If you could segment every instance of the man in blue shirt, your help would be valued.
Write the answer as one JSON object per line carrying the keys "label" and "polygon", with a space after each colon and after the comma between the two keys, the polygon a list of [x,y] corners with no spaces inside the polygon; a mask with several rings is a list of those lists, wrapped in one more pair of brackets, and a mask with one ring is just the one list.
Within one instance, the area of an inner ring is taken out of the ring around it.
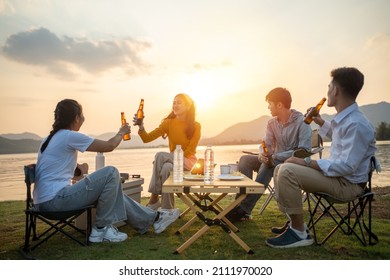
{"label": "man in blue shirt", "polygon": [[[266,135],[264,141],[269,153],[267,155],[262,152],[258,155],[247,155],[241,156],[238,166],[240,172],[249,178],[253,178],[253,172],[258,172],[255,181],[261,183],[266,187],[270,182],[273,175],[275,166],[283,162],[293,154],[295,149],[300,148],[307,150],[311,150],[311,139],[312,131],[309,125],[304,122],[303,114],[294,109],[291,109],[292,98],[290,93],[286,88],[278,87],[273,89],[267,94],[265,99],[269,103],[268,108],[273,118],[268,121],[266,131]],[[241,203],[227,214],[227,218],[232,222],[249,219],[254,208],[257,202],[260,198],[262,194],[249,194]]]}
{"label": "man in blue shirt", "polygon": [[313,244],[313,240],[305,227],[303,213],[302,190],[309,193],[318,192],[324,192],[341,199],[351,199],[361,194],[368,179],[369,163],[376,150],[375,141],[375,129],[358,107],[356,103],[356,98],[364,83],[364,76],[358,69],[345,67],[336,69],[331,72],[332,79],[328,87],[328,98],[327,105],[336,109],[337,113],[334,119],[330,122],[322,119],[320,115],[313,117],[313,121],[320,126],[319,134],[331,138],[330,157],[326,159],[312,160],[308,157],[303,159],[294,157],[288,159],[282,164],[275,168],[274,176],[276,196],[280,210],[289,216],[290,220],[285,226],[285,231],[276,237],[267,239],[266,244],[275,248],[283,248],[305,246]]}

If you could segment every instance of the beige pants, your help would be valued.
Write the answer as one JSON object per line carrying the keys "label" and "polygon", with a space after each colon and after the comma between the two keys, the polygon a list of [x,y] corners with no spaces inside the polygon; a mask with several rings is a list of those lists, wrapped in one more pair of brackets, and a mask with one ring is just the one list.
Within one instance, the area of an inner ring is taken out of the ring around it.
{"label": "beige pants", "polygon": [[351,199],[361,194],[363,190],[359,185],[351,183],[343,177],[328,177],[323,175],[323,173],[315,169],[300,165],[291,163],[286,163],[276,166],[274,173],[275,192],[279,207],[281,211],[289,215],[299,214],[303,214],[302,190],[309,193],[319,192],[328,193],[328,194],[340,199]]}
{"label": "beige pants", "polygon": [[[170,175],[170,173],[173,169],[173,154],[166,152],[157,152],[153,164],[153,170],[151,179],[148,191],[153,194],[161,194],[161,209],[172,209],[175,207],[174,194],[162,193],[162,186],[165,181]],[[184,158],[184,170],[190,170],[196,161],[196,157],[192,157],[190,158]]]}

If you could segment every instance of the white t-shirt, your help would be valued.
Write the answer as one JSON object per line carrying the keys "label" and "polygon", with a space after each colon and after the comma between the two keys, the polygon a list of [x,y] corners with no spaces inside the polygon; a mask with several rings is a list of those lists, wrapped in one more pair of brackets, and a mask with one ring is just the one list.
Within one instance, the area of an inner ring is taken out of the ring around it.
{"label": "white t-shirt", "polygon": [[[71,185],[71,179],[73,178],[75,169],[77,165],[77,151],[83,152],[91,145],[94,140],[94,138],[75,131],[62,129],[55,134],[50,141],[45,151],[41,153],[39,148],[38,159],[36,169],[35,185],[33,195],[34,203],[37,204],[51,200],[56,195],[58,191],[67,186]],[[45,142],[45,138],[41,145]]]}

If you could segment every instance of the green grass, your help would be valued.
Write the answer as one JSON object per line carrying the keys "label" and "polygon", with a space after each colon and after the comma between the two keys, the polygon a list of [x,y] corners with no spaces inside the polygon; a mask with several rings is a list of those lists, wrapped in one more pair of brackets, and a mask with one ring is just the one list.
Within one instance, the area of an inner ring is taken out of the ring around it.
{"label": "green grass", "polygon": [[[127,241],[120,243],[101,243],[83,247],[58,234],[32,252],[36,259],[95,260],[123,260],[127,259],[148,260],[160,259],[183,260],[223,260],[227,259],[242,260],[253,260],[264,259],[277,260],[294,259],[313,260],[352,259],[356,260],[367,259],[390,259],[390,223],[389,214],[390,198],[389,193],[375,196],[373,218],[373,229],[381,241],[375,246],[363,246],[352,236],[337,233],[322,246],[315,245],[306,247],[286,249],[274,249],[266,246],[265,239],[272,236],[270,230],[271,226],[284,224],[286,218],[278,209],[274,200],[260,216],[258,211],[266,196],[262,197],[254,211],[254,220],[238,223],[240,230],[238,234],[251,248],[256,254],[248,254],[219,227],[213,227],[196,241],[181,254],[174,254],[175,249],[194,234],[198,228],[203,226],[202,221],[196,221],[192,227],[180,235],[175,234],[176,230],[186,222],[192,215],[188,214],[182,219],[178,220],[164,232],[158,235],[154,234],[152,228],[146,235],[140,235],[126,224],[120,229],[130,235]],[[0,203],[0,259],[23,259],[19,251],[24,241],[24,225],[25,221],[23,201],[6,201]],[[177,199],[177,207],[183,211],[186,207]],[[327,224],[317,229],[320,234],[324,232]],[[332,221],[327,218],[328,227]],[[141,202],[145,204],[146,198]]]}

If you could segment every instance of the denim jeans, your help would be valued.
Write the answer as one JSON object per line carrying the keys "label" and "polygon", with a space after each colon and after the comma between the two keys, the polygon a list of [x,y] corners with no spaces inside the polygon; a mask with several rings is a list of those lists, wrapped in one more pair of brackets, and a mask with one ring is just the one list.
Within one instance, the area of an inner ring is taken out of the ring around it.
{"label": "denim jeans", "polygon": [[[253,178],[253,172],[257,172],[257,175],[255,181],[261,183],[266,187],[270,182],[273,176],[274,168],[270,168],[265,165],[261,163],[257,155],[245,155],[240,157],[238,168],[240,172],[246,176],[251,179]],[[240,204],[238,207],[242,209],[246,214],[250,215],[257,202],[261,197],[262,194],[249,194]],[[276,160],[275,160],[276,165],[282,163]]]}
{"label": "denim jeans", "polygon": [[53,199],[35,206],[40,211],[64,211],[81,209],[89,205],[96,204],[96,226],[102,227],[113,224],[120,221],[124,221],[140,233],[145,233],[154,222],[157,214],[158,213],[142,205],[125,195],[122,190],[119,172],[115,167],[107,166],[92,173],[83,179],[72,185],[65,187],[59,191]]}

